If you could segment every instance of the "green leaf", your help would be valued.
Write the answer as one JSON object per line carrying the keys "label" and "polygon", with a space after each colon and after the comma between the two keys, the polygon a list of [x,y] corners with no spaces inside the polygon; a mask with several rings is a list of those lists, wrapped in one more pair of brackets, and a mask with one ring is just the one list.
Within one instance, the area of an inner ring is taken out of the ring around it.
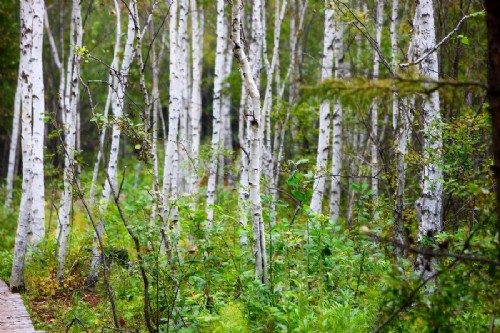
{"label": "green leaf", "polygon": [[484,12],[486,11],[481,11],[477,12],[469,14],[470,17],[484,17],[486,13]]}

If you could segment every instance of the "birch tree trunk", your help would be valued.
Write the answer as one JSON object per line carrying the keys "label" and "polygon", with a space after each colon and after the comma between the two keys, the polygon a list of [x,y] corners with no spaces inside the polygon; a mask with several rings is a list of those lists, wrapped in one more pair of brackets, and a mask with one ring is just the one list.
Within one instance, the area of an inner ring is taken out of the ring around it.
{"label": "birch tree trunk", "polygon": [[20,62],[21,91],[22,99],[21,137],[23,166],[23,179],[21,203],[20,207],[10,282],[10,288],[14,291],[24,289],[24,270],[25,256],[31,232],[31,242],[36,244],[43,238],[45,225],[44,214],[44,185],[43,162],[44,127],[43,116],[45,111],[44,102],[43,66],[42,58],[43,38],[44,4],[43,0],[20,1],[20,14],[21,36],[20,47],[21,51]]}
{"label": "birch tree trunk", "polygon": [[[391,54],[391,65],[393,68],[394,72],[396,72],[398,64],[398,48],[397,31],[399,16],[398,12],[399,10],[399,0],[392,0],[391,18],[390,27]],[[393,122],[393,131],[395,138],[397,135],[398,121],[400,116],[399,109],[399,98],[397,92],[394,92],[393,95],[392,108]]]}
{"label": "birch tree trunk", "polygon": [[[378,101],[374,100],[370,108],[371,112],[371,177],[371,184],[373,193],[373,200],[378,201],[378,177],[379,175],[378,158]],[[381,42],[383,19],[383,12],[384,0],[378,0],[377,5],[376,28],[376,44],[380,49]],[[376,80],[379,76],[379,67],[380,57],[377,51],[374,49],[373,70],[373,79]]]}
{"label": "birch tree trunk", "polygon": [[217,169],[221,147],[220,143],[221,139],[221,128],[222,124],[221,111],[222,82],[224,78],[224,68],[227,32],[227,28],[225,24],[224,9],[224,0],[217,0],[217,29],[216,34],[217,38],[216,45],[216,56],[215,61],[214,84],[213,107],[213,126],[211,148],[212,152],[209,170],[209,175],[207,187],[206,210],[207,215],[206,226],[208,230],[212,228],[214,213],[213,206],[215,202]]}
{"label": "birch tree trunk", "polygon": [[198,175],[200,138],[201,136],[201,122],[202,105],[201,86],[203,55],[203,43],[204,21],[204,13],[201,7],[197,5],[197,0],[190,0],[190,5],[192,25],[192,80],[192,85],[190,109],[191,133],[191,158],[194,162],[193,171],[191,174],[190,187],[189,193],[194,194],[198,193],[199,180]]}
{"label": "birch tree trunk", "polygon": [[[340,210],[341,191],[340,184],[341,177],[340,176],[342,164],[342,124],[343,108],[339,97],[338,96],[334,98],[333,115],[333,131],[332,154],[332,171],[330,193],[330,201],[329,205],[330,211],[330,220],[334,223],[338,221]],[[335,29],[336,27],[334,43],[335,65],[336,69],[335,76],[338,79],[348,75],[343,67],[344,67],[343,35],[344,31],[343,23],[337,18],[335,20]]]}
{"label": "birch tree trunk", "polygon": [[[123,55],[123,58],[120,70],[113,78],[113,92],[111,96],[111,101],[114,121],[113,123],[110,154],[107,169],[107,173],[110,177],[105,182],[99,207],[100,213],[104,213],[108,205],[112,191],[111,186],[113,186],[113,191],[118,194],[118,190],[116,187],[119,151],[121,131],[120,125],[124,112],[125,91],[127,87],[128,75],[130,67],[134,57],[134,47],[135,33],[134,16],[136,1],[131,0],[129,4],[129,18],[127,32],[127,38]],[[101,219],[95,231],[93,243],[93,254],[89,273],[85,284],[92,285],[96,282],[98,277],[97,268],[101,262],[101,256],[98,242],[98,238],[102,236],[103,225]]]}
{"label": "birch tree trunk", "polygon": [[[108,85],[109,85],[107,98],[105,103],[103,116],[106,120],[108,117],[109,109],[116,92],[115,77],[118,72],[118,53],[120,50],[121,37],[122,33],[121,24],[121,11],[118,0],[114,0],[116,20],[116,36],[113,54],[113,59],[110,68],[110,74],[108,77]],[[96,201],[95,198],[95,189],[96,187],[100,164],[102,159],[101,153],[104,149],[99,149],[94,167],[92,179],[90,187],[90,204],[94,205]],[[107,127],[108,126],[104,125],[100,134],[99,144],[100,148],[104,146],[104,141],[106,137]]]}
{"label": "birch tree trunk", "polygon": [[82,46],[82,28],[80,0],[74,0],[72,7],[72,17],[70,33],[70,48],[67,71],[67,78],[68,86],[65,92],[65,99],[64,136],[65,163],[64,174],[64,187],[58,217],[59,225],[57,238],[59,243],[57,279],[61,282],[64,271],[67,241],[69,233],[70,221],[70,215],[72,203],[73,191],[73,185],[77,178],[77,170],[74,163],[77,123],[78,104],[79,94],[79,84],[80,58],[77,52],[73,52]]}
{"label": "birch tree trunk", "polygon": [[[406,245],[406,240],[404,234],[403,216],[404,208],[404,194],[406,174],[406,162],[407,146],[410,133],[410,117],[413,107],[412,99],[404,99],[402,102],[403,107],[400,107],[399,95],[394,91],[392,104],[393,112],[393,130],[396,149],[396,169],[397,167],[394,212],[394,227],[393,234],[394,240],[398,243]],[[398,20],[399,0],[393,0],[392,6],[390,30],[391,44],[391,57],[393,70],[397,69],[397,55],[398,51],[397,38],[397,28]],[[404,250],[400,247],[395,247],[395,253],[396,257],[400,257],[404,256]],[[410,54],[409,62],[413,56]]]}
{"label": "birch tree trunk", "polygon": [[20,135],[19,131],[20,127],[21,99],[21,83],[20,70],[19,70],[16,90],[15,94],[14,107],[13,121],[9,153],[8,170],[6,180],[6,196],[5,207],[10,209],[12,204],[15,169],[17,150]]}
{"label": "birch tree trunk", "polygon": [[152,78],[152,121],[151,130],[152,134],[151,138],[152,144],[152,157],[153,179],[152,190],[153,188],[153,199],[150,218],[150,225],[154,227],[157,214],[158,202],[160,202],[161,195],[160,194],[159,176],[158,153],[158,116],[161,111],[161,105],[159,87],[159,60],[157,55],[156,46],[153,44],[151,48]]}
{"label": "birch tree trunk", "polygon": [[[289,86],[288,100],[289,100],[284,122],[281,127],[281,131],[275,131],[272,168],[273,172],[271,186],[271,194],[273,203],[271,207],[271,216],[275,216],[274,211],[274,203],[277,197],[277,191],[279,176],[279,165],[283,157],[285,134],[289,121],[291,108],[297,96],[297,85],[295,82],[294,76],[297,70],[297,63],[296,59],[300,58],[301,48],[299,47],[299,37],[302,35],[305,15],[308,3],[308,0],[304,0],[302,4],[299,2],[296,6],[292,1],[292,5],[298,13],[297,23],[295,20],[291,20],[290,25],[290,45],[291,55],[289,65],[283,80],[280,79],[277,83],[277,96],[278,100],[282,100],[284,95],[286,85]],[[279,76],[278,72],[277,79]],[[274,217],[271,221],[273,222]]]}
{"label": "birch tree trunk", "polygon": [[[313,193],[310,206],[312,212],[318,214],[322,214],[322,204],[324,195],[326,176],[326,170],[328,162],[328,158],[330,138],[330,100],[323,100],[320,106],[320,116],[318,143],[317,154],[316,169]],[[321,71],[321,80],[325,80],[332,77],[333,69],[334,43],[335,36],[334,21],[334,12],[331,6],[325,3],[325,18],[323,46],[323,57]]]}
{"label": "birch tree trunk", "polygon": [[[179,82],[181,93],[181,107],[179,115],[178,155],[177,182],[177,188],[176,192],[184,193],[187,188],[187,173],[189,161],[188,160],[189,134],[188,118],[189,108],[189,60],[189,54],[188,50],[189,46],[187,24],[188,26],[188,16],[189,0],[179,0],[179,23],[177,39],[179,55],[178,53],[180,80]],[[174,210],[176,216],[177,214],[177,205]],[[178,220],[175,216],[173,220]]]}
{"label": "birch tree trunk", "polygon": [[[231,122],[231,97],[229,93],[230,85],[227,80],[231,72],[233,57],[231,50],[231,42],[229,38],[226,38],[227,43],[225,53],[223,82],[221,98],[221,115],[222,119],[221,134],[221,146],[224,154],[220,154],[219,161],[219,183],[222,188],[225,184],[224,183],[226,176],[228,186],[232,187],[234,184],[234,175],[231,168],[225,168],[225,164],[229,167],[232,161],[230,157],[225,155],[232,150],[233,144]],[[230,25],[226,22],[225,24],[226,28]],[[227,17],[225,21],[229,21]]]}
{"label": "birch tree trunk", "polygon": [[[423,153],[426,160],[423,171],[421,183],[422,189],[421,197],[415,203],[419,220],[419,229],[418,240],[420,244],[432,239],[436,233],[442,230],[442,210],[443,176],[441,168],[442,162],[441,150],[442,146],[442,135],[439,125],[441,121],[439,92],[435,91],[429,96],[424,97],[422,107],[424,124],[424,140]],[[418,0],[414,21],[413,49],[412,51],[414,59],[417,59],[429,50],[433,48],[436,42],[433,0]],[[428,56],[418,65],[420,73],[423,77],[435,80],[439,79],[438,63],[437,54],[434,52]],[[423,280],[431,277],[435,271],[436,259],[418,255],[415,262],[415,270],[421,273]]]}
{"label": "birch tree trunk", "polygon": [[[275,6],[275,20],[274,25],[273,48],[271,63],[269,63],[266,53],[264,56],[264,60],[266,65],[267,79],[265,91],[265,95],[262,110],[262,117],[264,120],[264,133],[263,137],[264,141],[262,159],[262,165],[264,176],[268,185],[267,193],[271,193],[273,185],[273,149],[277,150],[278,148],[275,144],[273,147],[271,140],[271,120],[272,98],[272,83],[279,79],[279,72],[275,74],[279,59],[279,54],[281,30],[282,23],[284,19],[285,12],[287,5],[287,0],[284,0],[280,5],[280,1],[276,1]],[[277,138],[279,131],[275,131],[275,138]],[[270,207],[273,212],[275,207]],[[271,205],[274,206],[274,199]]]}
{"label": "birch tree trunk", "polygon": [[232,30],[233,52],[237,61],[242,77],[243,82],[247,90],[252,106],[252,113],[247,115],[249,124],[250,150],[250,157],[249,188],[252,217],[253,239],[254,240],[253,249],[255,261],[255,279],[267,285],[267,263],[264,228],[260,195],[260,176],[261,172],[260,168],[261,132],[260,128],[261,124],[260,113],[260,94],[255,81],[250,64],[241,41],[241,11],[243,7],[241,0],[233,1],[232,8]]}
{"label": "birch tree trunk", "polygon": [[170,44],[169,86],[169,115],[167,144],[164,167],[163,188],[163,208],[162,217],[168,232],[170,228],[170,221],[175,219],[175,208],[173,205],[177,198],[178,137],[179,127],[179,119],[182,106],[182,98],[181,67],[181,55],[179,51],[180,45],[178,39],[179,34],[177,21],[179,4],[179,1],[172,1],[170,8],[169,28]]}
{"label": "birch tree trunk", "polygon": [[242,88],[239,111],[239,120],[238,139],[240,147],[241,164],[240,177],[238,191],[239,192],[238,205],[240,214],[239,223],[242,230],[240,232],[240,243],[243,248],[248,244],[247,230],[248,220],[248,206],[249,190],[248,185],[249,173],[249,150],[248,133],[246,117],[247,97],[247,91],[244,84]]}

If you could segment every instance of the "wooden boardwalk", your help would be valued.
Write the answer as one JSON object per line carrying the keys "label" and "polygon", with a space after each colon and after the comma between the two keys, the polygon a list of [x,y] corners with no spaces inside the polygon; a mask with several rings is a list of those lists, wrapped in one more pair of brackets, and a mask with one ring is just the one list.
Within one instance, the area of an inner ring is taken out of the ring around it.
{"label": "wooden boardwalk", "polygon": [[0,279],[0,333],[35,333],[33,332],[43,333],[35,330],[30,317],[24,305],[20,295],[18,294],[11,293],[7,285]]}

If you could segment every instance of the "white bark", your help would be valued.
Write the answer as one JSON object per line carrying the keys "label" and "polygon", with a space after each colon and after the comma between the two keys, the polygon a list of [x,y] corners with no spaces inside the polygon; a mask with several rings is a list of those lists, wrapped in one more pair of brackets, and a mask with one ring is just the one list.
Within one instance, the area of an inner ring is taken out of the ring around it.
{"label": "white bark", "polygon": [[[128,84],[128,74],[134,55],[135,26],[133,21],[134,19],[130,12],[127,33],[127,38],[123,55],[123,59],[119,73],[114,78],[116,93],[112,95],[112,107],[114,122],[113,120],[112,136],[109,161],[108,162],[107,171],[111,180],[111,183],[117,193],[118,192],[116,187],[119,151],[121,130],[120,123],[124,113],[125,92]],[[106,208],[110,198],[111,192],[111,188],[109,182],[105,180],[105,183],[100,206],[101,211]],[[133,12],[136,4],[135,0],[131,0],[129,4],[129,8]]]}
{"label": "white bark", "polygon": [[[289,122],[291,109],[295,102],[297,97],[297,91],[298,85],[292,79],[296,72],[297,68],[297,63],[296,59],[300,56],[301,50],[298,46],[299,37],[302,33],[308,1],[304,0],[303,2],[299,2],[296,9],[298,12],[298,22],[292,19],[290,23],[290,45],[291,55],[287,71],[282,81],[278,72],[276,78],[277,99],[282,101],[285,89],[285,86],[289,85],[288,102],[285,117],[280,130],[278,124],[276,124],[273,142],[272,171],[272,178],[270,184],[271,203],[270,206],[270,222],[272,226],[276,221],[275,203],[277,198],[279,175],[280,170],[279,166],[283,156],[285,139],[285,135]],[[293,1],[291,7],[295,7]]]}
{"label": "white bark", "polygon": [[[118,194],[118,190],[116,186],[121,129],[120,128],[120,122],[124,112],[124,100],[127,83],[129,69],[133,60],[134,52],[135,28],[133,15],[136,3],[135,0],[130,0],[129,5],[130,13],[128,14],[129,18],[127,32],[127,39],[125,45],[121,67],[119,73],[113,77],[113,88],[111,97],[111,101],[114,121],[113,122],[112,135],[110,153],[107,169],[107,173],[110,181],[106,178],[99,207],[99,210],[102,214],[106,209],[112,193],[111,186],[113,186],[113,191]],[[103,224],[101,220],[97,227],[94,235],[92,260],[87,280],[87,284],[93,284],[97,279],[97,268],[100,263],[101,256],[99,251],[98,236],[102,237]]]}
{"label": "white bark", "polygon": [[150,225],[154,227],[157,214],[158,203],[160,197],[159,175],[158,154],[158,149],[157,145],[158,141],[158,116],[161,111],[161,105],[159,89],[159,60],[157,56],[156,46],[153,43],[151,51],[152,75],[152,104],[153,102],[152,110],[153,114],[152,121],[152,141],[152,149],[153,187],[153,199],[150,218]]}
{"label": "white bark", "polygon": [[262,23],[262,0],[253,0],[252,5],[251,30],[252,33],[250,42],[248,58],[252,71],[253,78],[255,82],[257,89],[259,85],[261,65],[262,65],[262,53],[264,34]]}
{"label": "white bark", "polygon": [[[241,39],[241,10],[243,7],[241,0],[233,1],[232,14],[232,30],[233,52],[238,63],[239,68],[252,105],[252,114],[247,115],[249,124],[250,150],[250,161],[249,184],[250,199],[252,216],[253,240],[254,240],[253,249],[255,261],[255,279],[267,285],[267,264],[264,228],[260,195],[260,157],[261,143],[260,128],[261,124],[260,113],[260,94],[254,79],[249,61],[244,51]],[[257,0],[256,3],[261,3]]]}
{"label": "white bark", "polygon": [[44,1],[40,0],[21,1],[20,11],[21,35],[20,47],[21,51],[20,64],[21,89],[22,101],[21,136],[23,163],[23,179],[21,203],[18,219],[10,285],[11,290],[24,289],[24,262],[27,246],[30,239],[29,235],[31,231],[31,242],[36,245],[43,237],[45,228],[44,211],[43,143],[44,135],[44,128],[43,115],[45,110],[44,105],[43,66],[42,58],[43,40]]}
{"label": "white bark", "polygon": [[[332,154],[332,171],[329,206],[330,210],[330,220],[334,223],[338,221],[340,209],[341,191],[341,178],[340,176],[343,158],[341,149],[342,147],[342,124],[343,108],[339,97],[337,96],[334,100],[333,113],[333,131]],[[344,67],[343,36],[344,30],[343,23],[337,19],[335,23],[336,30],[334,42],[335,65],[336,69],[335,77],[338,79],[348,75],[348,74]]]}
{"label": "white bark", "polygon": [[[263,171],[269,190],[265,191],[271,194],[273,185],[273,172],[274,168],[273,163],[273,149],[277,150],[278,148],[275,144],[273,148],[271,140],[271,120],[272,98],[272,84],[274,81],[276,69],[278,65],[281,30],[282,23],[284,19],[285,12],[287,5],[287,0],[283,0],[280,8],[280,2],[276,0],[275,9],[275,19],[274,26],[273,49],[272,57],[270,65],[266,54],[264,54],[264,60],[266,65],[267,79],[265,91],[265,95],[262,110],[262,117],[264,120],[264,125],[263,127],[264,133],[263,137],[264,139],[262,159]],[[279,80],[279,73],[276,73],[276,79]],[[274,138],[278,138],[278,132],[277,131]]]}
{"label": "white bark", "polygon": [[187,188],[187,172],[189,168],[188,150],[190,145],[189,140],[189,128],[188,124],[189,102],[190,97],[189,88],[189,48],[187,24],[188,24],[188,0],[179,0],[179,23],[177,39],[178,37],[178,53],[180,80],[179,82],[181,91],[181,107],[179,115],[179,127],[178,148],[179,164],[177,178],[177,191],[181,193],[185,192]]}
{"label": "white bark", "polygon": [[[320,106],[320,117],[316,167],[314,187],[310,206],[312,213],[321,214],[322,210],[322,203],[325,189],[326,171],[328,160],[330,137],[330,100],[323,100]],[[333,68],[334,44],[335,33],[334,24],[334,13],[331,6],[326,6],[325,11],[324,40],[323,38],[323,57],[321,71],[321,80],[332,78]]]}
{"label": "white bark", "polygon": [[[219,166],[218,183],[222,188],[227,175],[227,185],[231,187],[234,185],[233,180],[234,175],[231,168],[225,168],[225,165],[230,165],[231,159],[225,155],[230,151],[232,151],[233,144],[231,122],[231,97],[228,92],[230,88],[229,82],[227,80],[232,68],[233,56],[231,50],[231,42],[228,37],[225,53],[224,66],[223,85],[221,99],[221,115],[222,119],[221,134],[221,145],[223,148],[223,154],[220,154],[219,161]],[[228,27],[228,23],[226,23],[226,28]]]}
{"label": "white bark", "polygon": [[[442,162],[441,150],[442,146],[442,135],[439,125],[441,121],[439,92],[435,91],[429,97],[425,97],[422,106],[424,126],[424,139],[423,154],[426,159],[421,180],[422,192],[421,197],[416,201],[417,216],[420,220],[418,240],[421,244],[427,239],[432,239],[435,234],[442,230],[442,215],[443,205],[442,201],[443,187],[443,176],[441,168]],[[433,48],[436,42],[433,0],[420,0],[417,5],[414,21],[414,32],[412,48],[413,59],[417,59],[427,51]],[[439,80],[437,53],[434,52],[426,57],[418,66],[421,76],[434,80]],[[415,270],[421,272],[423,278],[429,278],[434,272],[436,259],[418,255],[415,264]]]}
{"label": "white bark", "polygon": [[[394,217],[394,228],[393,232],[394,240],[399,243],[405,244],[406,240],[404,236],[403,214],[404,210],[404,195],[406,172],[406,163],[405,159],[407,152],[407,146],[410,134],[410,119],[412,103],[407,103],[408,99],[402,100],[403,109],[399,105],[399,97],[396,91],[393,95],[393,127],[394,139],[396,147],[396,166],[397,170],[395,196]],[[391,41],[391,65],[396,72],[398,59],[397,58],[398,49],[397,44],[397,28],[398,20],[399,0],[393,0],[392,6],[390,31]],[[400,257],[404,255],[404,251],[399,247],[395,247],[395,256]]]}
{"label": "white bark", "polygon": [[[232,188],[234,185],[234,175],[231,167],[230,167],[232,160],[230,156],[228,156],[229,152],[232,152],[233,144],[231,122],[231,96],[229,92],[230,88],[230,85],[227,79],[231,72],[233,60],[233,55],[231,51],[232,44],[230,38],[226,38],[226,42],[224,54],[223,76],[221,100],[221,121],[222,121],[220,138],[221,142],[221,152],[219,155],[218,171],[217,180],[218,186],[222,188],[226,185]],[[225,24],[226,30],[229,26],[229,18],[225,17]]]}
{"label": "white bark", "polygon": [[190,7],[192,18],[192,73],[192,85],[190,109],[191,133],[191,158],[194,162],[193,169],[191,176],[189,193],[193,194],[197,194],[199,183],[198,170],[199,160],[198,162],[201,132],[201,118],[202,106],[201,85],[203,54],[204,13],[201,7],[197,5],[197,0],[190,0]]}
{"label": "white bark", "polygon": [[[378,101],[374,100],[370,108],[371,112],[371,180],[371,184],[373,192],[373,200],[377,202],[378,196],[378,176],[379,172],[378,159]],[[383,16],[383,12],[384,0],[378,0],[377,5],[376,28],[376,44],[380,49],[381,43]],[[380,57],[377,51],[374,50],[373,69],[373,79],[376,80],[379,76],[379,67]]]}
{"label": "white bark", "polygon": [[[110,73],[108,77],[108,85],[109,85],[107,98],[105,103],[103,117],[107,119],[111,102],[115,95],[116,91],[115,81],[115,77],[118,72],[118,53],[120,50],[121,37],[122,33],[121,28],[121,11],[118,0],[114,0],[116,19],[116,35],[112,62],[110,66]],[[90,204],[94,205],[96,201],[95,198],[95,189],[96,187],[100,164],[102,159],[101,153],[102,149],[99,149],[96,162],[94,166],[92,179],[90,187]],[[107,128],[106,124],[103,125],[99,141],[99,147],[103,147],[106,136]]]}
{"label": "white bark", "polygon": [[[393,69],[395,73],[397,69],[398,56],[397,30],[398,22],[399,0],[392,0],[391,20],[390,27],[391,53],[391,65]],[[393,131],[395,135],[398,127],[399,111],[399,103],[398,96],[397,92],[393,92]]]}
{"label": "white bark", "polygon": [[[239,108],[238,139],[240,146],[241,154],[240,152],[241,159],[240,178],[238,190],[239,194],[238,202],[239,212],[240,213],[239,222],[241,229],[239,238],[241,246],[244,247],[248,244],[247,229],[249,214],[249,166],[249,146],[250,148],[249,140],[247,116],[248,100],[248,94],[245,86],[243,83],[242,88]],[[245,23],[240,21],[240,26]],[[231,34],[231,43],[233,38]],[[231,24],[231,30],[232,28],[232,23]]]}
{"label": "white bark", "polygon": [[9,152],[8,170],[6,180],[6,195],[5,208],[11,208],[12,201],[13,195],[13,190],[15,171],[16,158],[17,154],[17,149],[19,141],[20,134],[19,132],[20,128],[21,98],[21,85],[20,70],[18,76],[14,104],[13,122]]}
{"label": "white bark", "polygon": [[207,187],[206,210],[207,215],[206,228],[211,230],[214,216],[213,206],[215,202],[216,190],[216,183],[217,169],[221,147],[221,138],[222,121],[221,112],[222,85],[224,77],[224,69],[225,55],[227,40],[227,28],[225,24],[224,9],[224,0],[217,0],[217,29],[216,34],[217,38],[216,45],[216,56],[215,61],[214,84],[213,107],[213,126],[211,148],[212,152],[209,170],[209,175]]}
{"label": "white bark", "polygon": [[248,134],[246,116],[247,94],[245,86],[243,84],[241,95],[239,111],[239,120],[238,139],[240,147],[241,165],[239,185],[238,190],[239,194],[238,203],[240,215],[239,219],[239,223],[242,230],[240,233],[240,243],[243,248],[248,244],[247,229],[249,208],[248,203],[249,194],[248,183],[249,176],[248,172],[249,162],[249,149]]}
{"label": "white bark", "polygon": [[43,44],[43,18],[42,14],[45,7],[43,0],[33,0],[33,7],[35,14],[33,25],[34,32],[33,37],[33,48],[40,56],[36,55],[37,60],[31,59],[34,73],[33,88],[33,179],[33,195],[36,195],[37,200],[33,200],[32,207],[33,218],[31,228],[32,237],[31,242],[36,245],[44,236],[45,232],[45,201],[44,170],[44,145],[45,123],[44,124],[45,109],[42,54]]}
{"label": "white bark", "polygon": [[[76,179],[77,170],[74,161],[76,137],[79,90],[78,79],[80,67],[80,58],[76,52],[70,52],[69,55],[67,73],[68,90],[65,91],[65,102],[64,133],[64,145],[65,157],[64,180],[64,187],[58,217],[59,224],[57,238],[59,243],[57,279],[60,281],[64,272],[64,266],[65,262],[67,241],[69,233],[71,208],[72,204],[73,190],[73,186]],[[70,44],[72,49],[81,47],[82,43],[82,28],[80,0],[73,0],[72,11],[72,17],[70,33]]]}
{"label": "white bark", "polygon": [[[182,107],[182,84],[181,80],[182,76],[181,71],[182,63],[179,40],[178,15],[179,2],[173,1],[170,7],[170,22],[169,26],[170,46],[169,85],[169,116],[167,146],[166,151],[164,167],[163,188],[163,209],[162,214],[165,225],[168,231],[170,228],[170,221],[176,221],[176,211],[173,205],[177,199],[178,149],[179,120]],[[178,227],[174,225],[174,231]]]}

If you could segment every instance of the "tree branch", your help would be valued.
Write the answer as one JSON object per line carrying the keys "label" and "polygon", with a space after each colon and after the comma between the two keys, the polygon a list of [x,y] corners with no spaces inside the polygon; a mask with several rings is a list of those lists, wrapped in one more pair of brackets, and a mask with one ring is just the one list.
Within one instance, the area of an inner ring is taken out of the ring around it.
{"label": "tree branch", "polygon": [[436,51],[443,44],[454,34],[459,30],[464,21],[472,17],[478,16],[479,13],[484,13],[484,11],[467,15],[463,17],[462,18],[451,32],[450,32],[438,43],[431,49],[419,58],[413,62],[407,63],[403,63],[399,65],[400,68],[404,68],[421,63],[423,61],[431,54]]}

